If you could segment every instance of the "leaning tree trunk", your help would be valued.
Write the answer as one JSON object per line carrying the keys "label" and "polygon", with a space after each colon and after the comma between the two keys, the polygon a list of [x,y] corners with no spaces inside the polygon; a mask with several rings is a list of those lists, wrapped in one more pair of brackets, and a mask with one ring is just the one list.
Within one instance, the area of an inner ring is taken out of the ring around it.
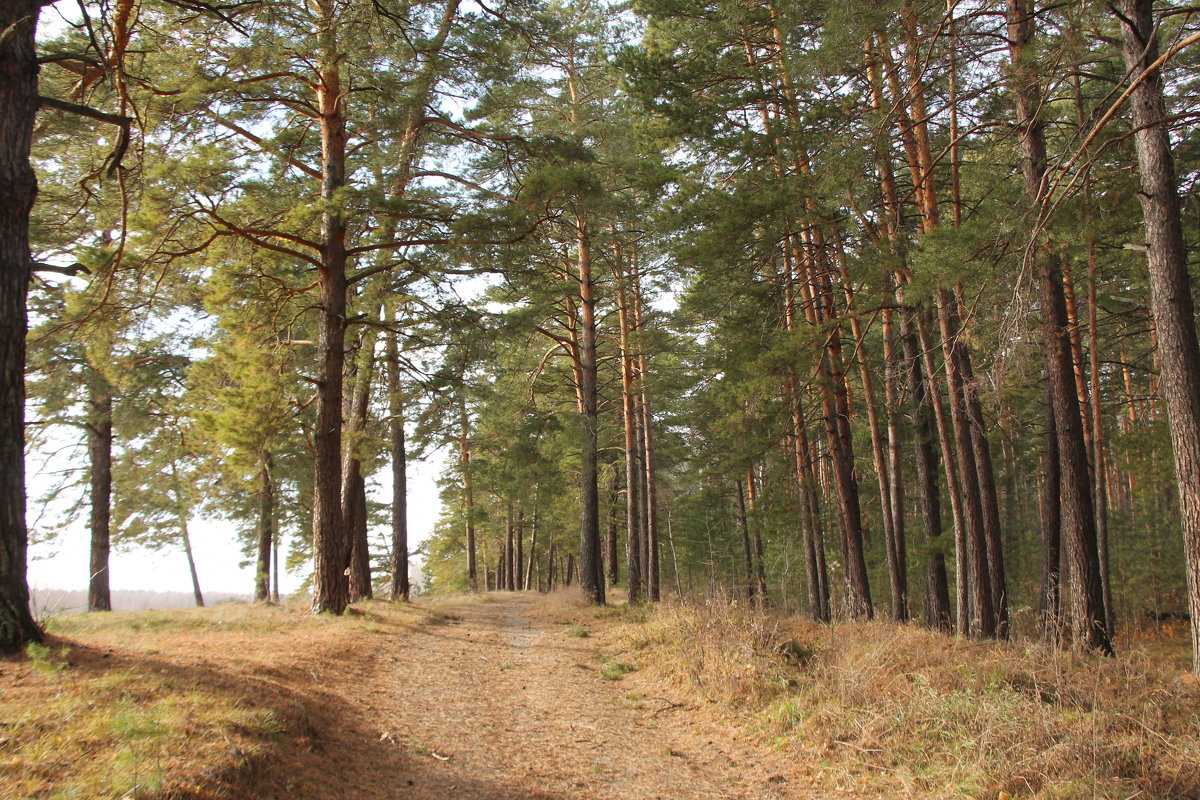
{"label": "leaning tree trunk", "polygon": [[349,542],[348,574],[349,578],[349,601],[354,602],[373,597],[370,565],[365,478],[362,471],[362,436],[366,429],[369,412],[371,387],[374,374],[376,333],[374,328],[369,328],[362,334],[355,370],[355,382],[349,405],[349,413],[345,423],[345,453],[342,471],[342,496],[343,518]]}
{"label": "leaning tree trunk", "polygon": [[1157,332],[1163,396],[1165,401],[1174,457],[1182,520],[1193,651],[1193,670],[1200,675],[1200,347],[1197,343],[1194,302],[1188,272],[1174,163],[1165,118],[1162,77],[1158,71],[1147,73],[1148,67],[1158,59],[1158,43],[1154,25],[1153,0],[1123,0],[1123,53],[1127,69],[1139,83],[1131,95],[1131,111],[1141,184],[1139,197],[1144,215],[1152,307]]}
{"label": "leaning tree trunk", "polygon": [[16,652],[28,641],[40,641],[41,635],[29,609],[29,593],[26,579],[28,535],[25,521],[24,442],[26,296],[30,266],[28,233],[30,212],[36,193],[36,179],[29,159],[34,121],[38,105],[34,36],[41,3],[37,0],[10,0],[0,5],[0,135],[0,275],[0,653]]}
{"label": "leaning tree trunk", "polygon": [[88,383],[88,446],[90,467],[89,484],[90,512],[90,555],[88,611],[112,611],[110,588],[110,535],[112,483],[113,401],[111,390],[104,378],[93,372]]}

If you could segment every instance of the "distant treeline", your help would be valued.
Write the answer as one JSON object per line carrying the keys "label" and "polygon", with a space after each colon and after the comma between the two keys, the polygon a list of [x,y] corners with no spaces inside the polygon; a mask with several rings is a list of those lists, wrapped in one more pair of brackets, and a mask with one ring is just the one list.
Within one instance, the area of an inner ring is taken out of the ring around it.
{"label": "distant treeline", "polygon": [[[178,609],[195,607],[195,600],[192,592],[163,592],[140,590],[118,590],[111,592],[113,611],[139,611],[155,609]],[[69,591],[37,588],[31,590],[31,607],[36,617],[42,618],[54,614],[73,614],[87,611],[87,592],[82,590]],[[214,593],[205,595],[208,604],[227,602],[249,602],[252,598],[247,594]]]}

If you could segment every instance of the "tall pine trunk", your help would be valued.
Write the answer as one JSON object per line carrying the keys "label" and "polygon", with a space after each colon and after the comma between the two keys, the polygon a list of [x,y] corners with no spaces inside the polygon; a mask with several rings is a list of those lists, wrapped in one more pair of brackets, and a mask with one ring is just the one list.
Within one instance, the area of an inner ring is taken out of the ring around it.
{"label": "tall pine trunk", "polygon": [[1177,182],[1167,127],[1161,73],[1145,73],[1158,56],[1158,43],[1154,25],[1153,0],[1121,0],[1123,51],[1126,66],[1135,79],[1144,78],[1131,94],[1131,112],[1141,185],[1138,195],[1144,213],[1151,295],[1151,306],[1158,335],[1158,355],[1175,464],[1182,522],[1193,651],[1193,670],[1200,675],[1200,347],[1197,343],[1194,303],[1187,266],[1187,254],[1183,238]]}
{"label": "tall pine trunk", "polygon": [[[1090,476],[1070,341],[1062,276],[1055,254],[1033,242],[1029,251],[1036,260],[1036,271],[1043,322],[1043,355],[1050,401],[1053,409],[1059,462],[1062,530],[1069,562],[1070,629],[1074,643],[1088,650],[1113,651],[1104,614]],[[1045,188],[1046,151],[1043,124],[1038,115],[1042,94],[1030,53],[1034,38],[1034,9],[1031,0],[1008,0],[1007,13],[1017,127],[1023,156],[1023,171],[1026,195],[1036,209],[1041,209]]]}
{"label": "tall pine trunk", "polygon": [[275,541],[275,492],[272,474],[272,459],[269,452],[263,452],[259,476],[259,507],[258,512],[255,602],[268,602],[271,598],[270,586],[271,568],[271,558]]}
{"label": "tall pine trunk", "polygon": [[757,585],[754,564],[753,549],[746,509],[745,491],[743,483],[739,478],[736,482],[736,498],[737,502],[736,517],[737,526],[741,533],[745,562],[746,593],[747,599],[752,605],[755,601]]}
{"label": "tall pine trunk", "polygon": [[[468,566],[468,580],[472,591],[478,591],[477,556],[477,547],[474,514],[474,498],[471,468],[470,433],[470,422],[466,404],[465,387],[460,387],[459,465],[462,483],[462,509],[464,520]],[[486,573],[486,557],[484,560]],[[487,589],[485,576],[485,590]]]}
{"label": "tall pine trunk", "polygon": [[391,575],[390,597],[393,601],[410,599],[410,591],[407,504],[407,458],[404,425],[404,399],[401,393],[401,384],[399,350],[396,333],[390,330],[387,336],[387,386],[389,402],[389,433],[392,482],[391,525],[392,538],[390,567]]}
{"label": "tall pine trunk", "polygon": [[343,517],[349,540],[349,601],[354,602],[373,597],[373,592],[370,565],[365,477],[362,470],[362,438],[367,426],[375,362],[376,328],[370,327],[363,332],[354,369],[355,381],[349,404],[349,412],[344,422],[344,441],[345,453],[342,471],[342,493]]}
{"label": "tall pine trunk", "polygon": [[112,483],[113,399],[111,390],[104,377],[91,369],[88,384],[88,449],[89,453],[90,553],[88,611],[112,611],[110,589],[110,536]]}
{"label": "tall pine trunk", "polygon": [[[621,358],[622,410],[625,464],[628,592],[627,599],[629,604],[636,604],[641,596],[644,572],[642,554],[642,525],[639,458],[640,449],[638,441],[634,385],[635,356],[631,348],[631,318],[628,288],[623,276],[619,276],[617,290],[620,353]],[[621,268],[621,259],[617,257],[617,267]]]}
{"label": "tall pine trunk", "polygon": [[345,571],[349,554],[349,543],[342,514],[342,411],[347,291],[346,225],[338,206],[340,190],[346,185],[346,124],[337,33],[339,5],[332,0],[317,0],[318,32],[320,43],[317,95],[321,151],[321,182],[320,265],[317,278],[318,292],[317,396],[315,405],[314,452],[313,547],[314,566],[312,611],[342,614],[348,602],[349,588]]}
{"label": "tall pine trunk", "polygon": [[592,604],[604,604],[605,596],[599,515],[598,465],[598,418],[597,357],[594,283],[592,272],[590,230],[585,215],[580,213],[576,215],[577,249],[577,269],[580,305],[579,375],[580,417],[582,432],[581,515],[579,567],[580,585],[585,599]]}
{"label": "tall pine trunk", "polygon": [[919,347],[911,319],[912,312],[905,309],[901,311],[900,338],[905,364],[905,375],[912,406],[912,419],[914,433],[919,506],[926,549],[925,582],[925,625],[952,634],[953,626],[945,561],[941,514],[941,494],[938,479],[938,456],[935,448],[936,426],[933,388],[924,374]]}

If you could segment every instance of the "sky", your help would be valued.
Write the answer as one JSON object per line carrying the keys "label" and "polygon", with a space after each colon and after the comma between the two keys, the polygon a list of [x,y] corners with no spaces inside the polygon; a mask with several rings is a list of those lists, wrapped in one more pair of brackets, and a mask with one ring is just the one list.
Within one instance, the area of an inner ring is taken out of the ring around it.
{"label": "sky", "polygon": [[[89,582],[89,538],[87,509],[84,505],[70,522],[63,534],[54,541],[31,544],[27,580],[31,588],[49,590],[86,590]],[[253,565],[238,566],[244,559],[233,525],[229,522],[193,519],[190,526],[201,591],[252,594],[254,584]],[[114,590],[135,590],[192,592],[185,554],[179,548],[154,551],[140,549],[114,550],[110,559],[110,587]],[[443,467],[443,452],[438,450],[429,460],[410,462],[408,471],[410,551],[430,536],[441,512],[441,505],[436,480]],[[36,520],[41,511],[37,498],[40,494],[38,477],[31,474],[27,518]],[[372,499],[382,501],[390,497],[390,470],[383,469],[384,482],[367,485]],[[303,571],[281,575],[281,592],[288,594],[296,590],[306,576]],[[414,564],[412,575],[416,579],[419,567]]]}

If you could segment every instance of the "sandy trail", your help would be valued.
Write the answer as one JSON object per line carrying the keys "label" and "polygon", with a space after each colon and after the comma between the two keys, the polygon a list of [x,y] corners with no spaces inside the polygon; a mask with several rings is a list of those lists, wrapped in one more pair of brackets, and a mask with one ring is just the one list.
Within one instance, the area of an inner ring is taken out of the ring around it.
{"label": "sandy trail", "polygon": [[[362,680],[365,690],[351,701],[332,697],[327,718],[314,717],[314,756],[288,787],[289,795],[327,800],[434,800],[592,798],[668,799],[699,798],[823,798],[841,795],[816,789],[787,759],[742,739],[737,729],[705,712],[634,692],[633,681],[602,678],[595,639],[570,636],[566,625],[537,619],[528,609],[533,599],[514,595],[490,602],[438,607],[447,614],[420,628],[382,637],[383,645],[356,675],[338,674],[336,682]],[[314,674],[314,679],[334,681],[333,675]],[[268,784],[279,787],[278,773]]]}

